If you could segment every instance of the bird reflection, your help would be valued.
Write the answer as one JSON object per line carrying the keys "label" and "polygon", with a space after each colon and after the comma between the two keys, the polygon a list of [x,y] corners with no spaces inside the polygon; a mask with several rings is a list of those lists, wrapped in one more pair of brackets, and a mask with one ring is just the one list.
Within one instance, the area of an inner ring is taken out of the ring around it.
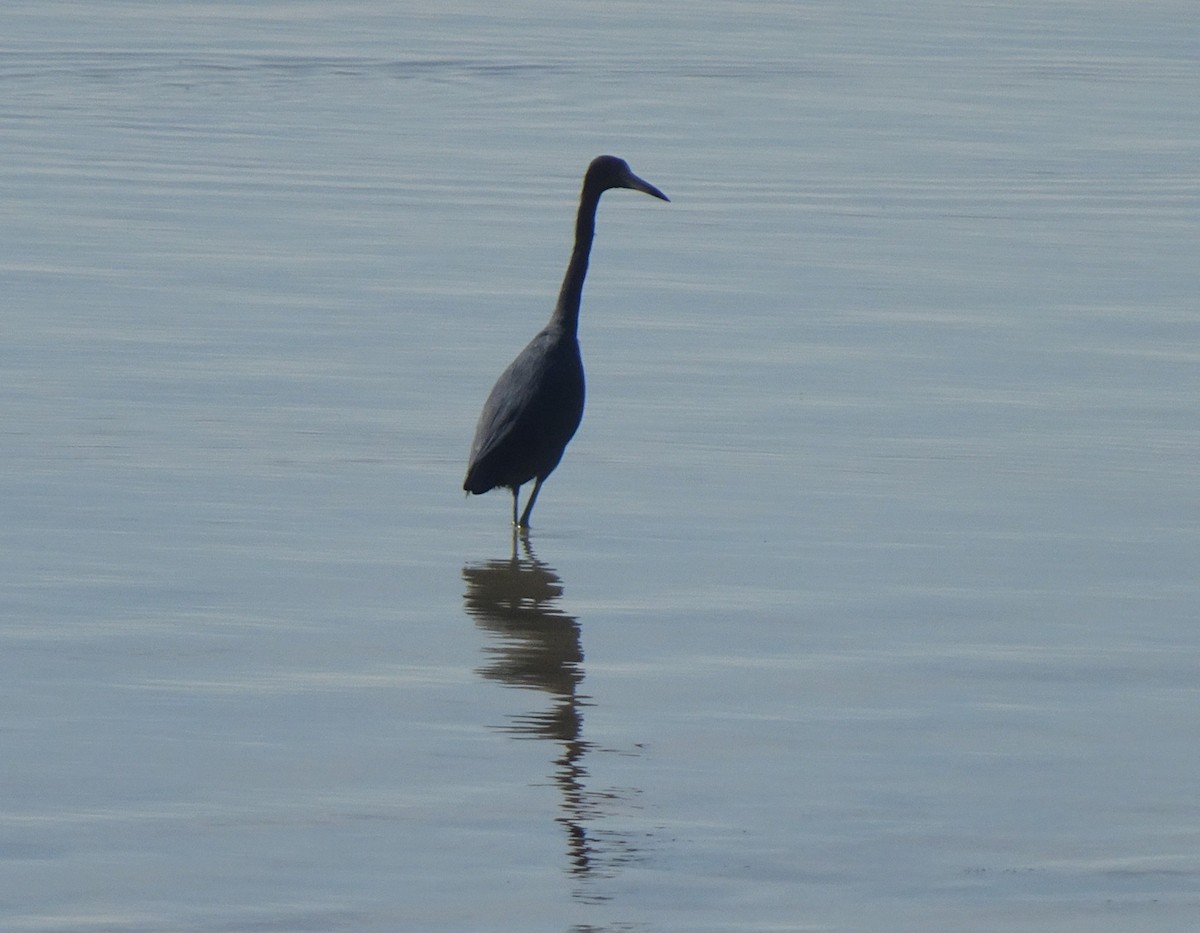
{"label": "bird reflection", "polygon": [[584,758],[594,746],[583,739],[583,708],[591,704],[580,689],[584,676],[580,623],[556,606],[563,592],[562,582],[554,570],[534,556],[527,535],[519,535],[522,555],[518,557],[518,533],[514,531],[511,557],[464,566],[465,610],[481,628],[495,636],[495,642],[483,647],[490,660],[477,670],[482,676],[505,685],[544,691],[551,696],[551,707],[514,716],[500,729],[518,738],[550,739],[562,745],[552,778],[562,793],[561,815],[557,818],[567,831],[570,872],[581,880],[596,876],[602,864],[612,865],[630,860],[635,854],[631,845],[617,834],[589,832],[588,823],[603,815],[600,806],[615,795],[587,790]]}

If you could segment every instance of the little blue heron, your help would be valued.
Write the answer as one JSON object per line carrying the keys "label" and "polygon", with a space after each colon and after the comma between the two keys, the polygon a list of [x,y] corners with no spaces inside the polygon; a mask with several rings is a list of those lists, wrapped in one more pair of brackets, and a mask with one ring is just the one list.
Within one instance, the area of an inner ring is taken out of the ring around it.
{"label": "little blue heron", "polygon": [[[595,216],[601,193],[612,188],[629,188],[669,201],[665,193],[633,174],[626,161],[606,154],[591,161],[584,178],[576,223],[574,247],[554,310],[549,321],[499,377],[484,406],[477,425],[463,487],[469,494],[481,494],[500,486],[513,491],[513,525],[525,529],[542,484],[559,463],[582,418],[585,395],[584,372],[576,333],[581,299],[595,227]],[[535,483],[525,508],[518,520],[518,494],[521,485],[532,479]]]}

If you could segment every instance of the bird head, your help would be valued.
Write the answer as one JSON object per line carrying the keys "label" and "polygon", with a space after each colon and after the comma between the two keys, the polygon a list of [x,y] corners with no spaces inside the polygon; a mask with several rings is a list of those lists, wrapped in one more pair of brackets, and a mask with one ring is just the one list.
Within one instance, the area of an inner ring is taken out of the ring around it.
{"label": "bird head", "polygon": [[613,188],[625,188],[639,191],[669,202],[668,197],[656,187],[635,175],[625,160],[609,155],[601,155],[592,161],[585,176],[584,187],[591,187],[600,192]]}

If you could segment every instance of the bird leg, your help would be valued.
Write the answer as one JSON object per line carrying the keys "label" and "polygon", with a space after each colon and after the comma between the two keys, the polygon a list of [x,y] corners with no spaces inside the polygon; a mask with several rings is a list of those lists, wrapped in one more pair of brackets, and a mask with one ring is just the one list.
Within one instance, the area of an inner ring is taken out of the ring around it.
{"label": "bird leg", "polygon": [[530,515],[542,484],[542,477],[536,477],[534,481],[534,485],[530,496],[525,508],[517,525],[522,528],[528,528]]}
{"label": "bird leg", "polygon": [[518,518],[518,498],[519,486],[514,485],[512,488],[513,500],[513,504],[512,523],[514,527],[519,527]]}

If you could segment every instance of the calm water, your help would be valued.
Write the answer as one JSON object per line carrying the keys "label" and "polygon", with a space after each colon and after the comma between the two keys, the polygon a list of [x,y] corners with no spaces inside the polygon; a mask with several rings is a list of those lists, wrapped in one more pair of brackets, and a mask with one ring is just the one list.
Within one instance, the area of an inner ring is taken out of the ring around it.
{"label": "calm water", "polygon": [[[5,297],[0,398],[0,926],[16,931],[439,930],[681,931],[1186,930],[1200,920],[1200,317],[1200,24],[1191,3],[789,3],[432,5],[361,3],[7,3],[0,15],[0,279]],[[529,540],[513,541],[505,493],[464,500],[459,488],[475,416],[495,376],[548,315],[567,254],[579,179],[590,157],[609,150],[670,195],[671,205],[623,191],[605,196],[580,330],[590,387],[585,424],[541,496]]]}

